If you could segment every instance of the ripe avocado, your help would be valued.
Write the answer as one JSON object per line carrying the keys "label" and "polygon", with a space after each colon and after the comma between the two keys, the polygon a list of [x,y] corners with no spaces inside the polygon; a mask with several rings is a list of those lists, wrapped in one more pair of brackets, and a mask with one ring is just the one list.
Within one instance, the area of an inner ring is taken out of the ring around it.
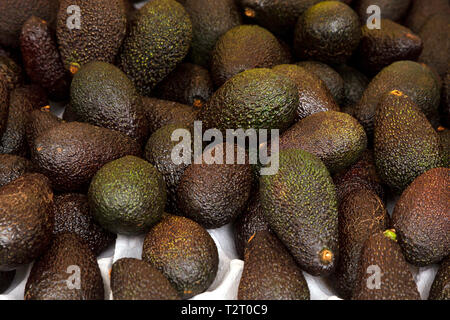
{"label": "ripe avocado", "polygon": [[166,187],[162,176],[153,165],[144,160],[134,156],[125,156],[125,157],[115,160],[106,164],[95,174],[90,185],[88,194],[91,213],[101,226],[110,231],[116,233],[128,235],[138,235],[146,232],[156,223],[160,220],[164,212],[166,201]]}
{"label": "ripe avocado", "polygon": [[308,286],[301,270],[298,266],[293,258],[278,238],[268,231],[259,231],[249,241],[247,248],[245,250],[244,269],[240,280],[238,292],[238,300],[310,300],[310,295]]}
{"label": "ripe avocado", "polygon": [[[78,238],[75,234],[69,233],[65,233],[54,237],[51,247],[35,262],[33,266],[25,287],[25,300],[104,300],[104,287],[102,278],[98,264],[95,256],[86,244]],[[74,286],[77,283],[70,277],[78,274],[80,289],[74,289],[69,283]]]}
{"label": "ripe avocado", "polygon": [[7,81],[5,77],[1,74],[0,75],[0,137],[1,137],[6,129],[7,122],[9,110],[9,91],[7,85]]}
{"label": "ripe avocado", "polygon": [[233,129],[237,129],[241,128],[245,130],[250,128],[259,129],[278,129],[282,131],[286,130],[293,122],[299,103],[298,90],[296,85],[292,80],[269,69],[261,69],[248,70],[236,75],[228,81],[219,89],[213,94],[210,100],[200,113],[200,118],[203,122],[204,128],[216,128],[220,130]]}
{"label": "ripe avocado", "polygon": [[338,218],[336,194],[334,185],[327,169],[320,159],[313,155],[300,149],[280,150],[279,157],[279,169],[277,174],[270,176],[261,176],[260,183],[261,206],[270,227],[288,249],[302,269],[313,275],[329,275],[334,271],[338,257]]}
{"label": "ripe avocado", "polygon": [[292,80],[297,86],[299,98],[299,103],[296,114],[296,119],[300,120],[315,113],[323,111],[331,111],[329,110],[339,111],[339,107],[333,98],[329,90],[324,83],[318,76],[302,67],[294,65],[279,65],[271,69],[277,73],[283,75]]}
{"label": "ripe avocado", "polygon": [[336,64],[343,63],[350,57],[359,44],[361,36],[361,29],[358,15],[346,4],[336,1],[323,1],[311,7],[300,16],[295,29],[294,47],[297,57],[302,60],[312,59],[326,63]]}
{"label": "ripe avocado", "polygon": [[[94,61],[113,62],[123,41],[126,31],[126,12],[123,0],[60,0],[59,10],[57,16],[57,26],[56,33],[60,51],[65,68],[75,74],[79,67],[89,62]],[[73,10],[69,10],[71,6],[78,6],[80,9],[80,27],[69,27],[71,20],[77,15]]]}
{"label": "ripe avocado", "polygon": [[450,300],[450,256],[448,256],[442,263],[435,278],[430,291],[429,300]]}
{"label": "ripe avocado", "polygon": [[425,1],[421,0],[412,0],[412,5],[409,13],[405,23],[406,26],[415,32],[420,32],[422,28],[425,24],[428,19],[433,15],[439,13],[450,14],[450,5],[448,0],[429,0]]}
{"label": "ripe avocado", "polygon": [[397,192],[401,192],[417,177],[426,171],[433,168],[441,166],[443,162],[439,138],[437,134],[425,116],[411,99],[405,94],[398,90],[394,90],[383,97],[378,107],[375,119],[374,146],[374,152],[377,171],[384,183]]}
{"label": "ripe avocado", "polygon": [[448,255],[450,251],[450,212],[449,208],[450,198],[450,169],[446,168],[436,168],[427,171],[414,180],[403,193],[397,202],[392,217],[392,225],[396,230],[398,237],[398,241],[408,262],[418,266],[426,266],[434,263],[438,263]]}
{"label": "ripe avocado", "polygon": [[178,293],[168,280],[161,272],[146,262],[141,260],[129,258],[122,258],[113,263],[111,274],[111,287],[114,300],[178,300],[179,298]]}
{"label": "ripe avocado", "polygon": [[18,266],[29,263],[42,254],[46,249],[50,243],[53,226],[53,193],[50,187],[49,180],[41,174],[27,173],[0,188],[0,206],[2,209],[2,214],[0,217],[0,233],[2,236],[0,242],[0,271],[6,271],[14,269]]}
{"label": "ripe avocado", "polygon": [[76,234],[79,238],[85,242],[96,256],[98,255],[110,245],[114,243],[116,236],[108,232],[99,226],[95,221],[89,209],[88,199],[86,195],[73,193],[71,194],[63,194],[55,196],[54,201],[54,208],[55,222],[53,232],[54,235],[65,233],[71,233]]}
{"label": "ripe avocado", "polygon": [[136,140],[142,145],[148,137],[148,123],[142,105],[142,100],[135,88],[131,80],[119,69],[113,65],[108,63],[95,61],[86,64],[77,72],[72,81],[70,92],[70,102],[72,109],[82,121],[95,125],[121,132]]}
{"label": "ripe avocado", "polygon": [[15,89],[16,92],[20,92],[20,94],[26,97],[30,102],[32,104],[32,108],[35,109],[47,108],[49,106],[49,102],[47,93],[45,89],[44,89],[40,86],[36,84],[25,84]]}
{"label": "ripe avocado", "polygon": [[182,299],[187,299],[203,292],[208,289],[216,277],[219,261],[217,248],[213,239],[205,229],[195,222],[189,219],[183,217],[167,215],[162,221],[152,228],[146,236],[144,241],[142,259],[148,262],[162,272],[176,289]]}
{"label": "ripe avocado", "polygon": [[23,81],[22,73],[22,69],[15,61],[10,58],[6,56],[0,56],[0,75],[2,75],[6,81],[7,87],[9,91],[10,91],[17,87],[21,85]]}
{"label": "ripe avocado", "polygon": [[154,0],[147,3],[144,7],[140,9],[123,44],[122,50],[119,56],[119,63],[122,69],[133,82],[140,93],[144,95],[150,95],[155,85],[168,75],[187,55],[192,38],[192,25],[188,14],[181,4],[173,0]]}
{"label": "ripe avocado", "polygon": [[341,106],[343,106],[343,111],[348,113],[352,115],[352,111],[348,112],[349,110],[353,110],[353,108],[360,100],[363,94],[369,83],[369,79],[362,73],[356,69],[346,65],[342,65],[335,68],[340,75],[344,82],[344,87],[343,98],[341,101]]}
{"label": "ripe avocado", "polygon": [[46,131],[35,139],[35,148],[32,149],[32,161],[51,181],[54,188],[60,191],[64,191],[68,192],[77,191],[87,188],[91,179],[94,175],[104,164],[127,155],[133,155],[140,156],[142,152],[140,147],[136,141],[119,132],[108,129],[97,127],[90,124],[75,122],[61,124]]}
{"label": "ripe avocado", "polygon": [[43,108],[39,110],[34,110],[30,113],[28,115],[26,127],[26,136],[28,145],[32,150],[35,146],[34,143],[35,139],[48,130],[61,124],[63,122],[59,118],[50,112],[50,108]]}
{"label": "ripe avocado", "polygon": [[321,159],[332,174],[340,171],[351,165],[358,160],[367,146],[367,138],[364,130],[357,120],[345,113],[330,111],[316,113],[301,120],[295,124],[280,137],[280,150],[287,149],[301,149],[313,154]]}
{"label": "ripe avocado", "polygon": [[242,25],[234,28],[225,33],[217,42],[213,51],[211,65],[211,74],[216,87],[220,87],[228,80],[234,76],[246,70],[257,68],[271,68],[276,65],[289,63],[291,59],[290,55],[274,35],[264,28],[254,25]]}
{"label": "ripe avocado", "polygon": [[441,149],[442,147],[443,161],[443,166],[449,168],[450,168],[450,130],[447,129],[443,127],[439,127],[437,131],[440,139]]}
{"label": "ripe avocado", "polygon": [[25,158],[19,156],[6,154],[0,154],[0,187],[2,187],[13,181],[26,173],[34,172],[34,167],[31,161]]}

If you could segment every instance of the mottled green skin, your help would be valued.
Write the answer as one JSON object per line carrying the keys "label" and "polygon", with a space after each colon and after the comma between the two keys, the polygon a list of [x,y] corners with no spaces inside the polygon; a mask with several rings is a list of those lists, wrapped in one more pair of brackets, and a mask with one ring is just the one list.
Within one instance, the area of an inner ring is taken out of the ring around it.
{"label": "mottled green skin", "polygon": [[96,174],[92,180],[88,194],[91,211],[95,219],[106,229],[112,232],[121,234],[130,235],[142,234],[147,231],[156,223],[160,220],[163,214],[166,200],[166,187],[162,175],[148,162],[134,156],[127,156],[111,162],[102,167]]}
{"label": "mottled green skin", "polygon": [[428,300],[450,300],[450,256],[443,261],[437,273],[433,283],[431,287],[430,294]]}
{"label": "mottled green skin", "polygon": [[354,115],[364,127],[371,141],[373,135],[374,119],[378,103],[385,94],[393,90],[399,90],[410,97],[425,114],[430,120],[437,112],[440,101],[440,86],[436,78],[428,67],[412,61],[397,61],[385,68],[370,82],[361,99],[355,108]]}
{"label": "mottled green skin", "polygon": [[298,90],[296,84],[291,80],[268,69],[252,69],[241,73],[235,76],[224,84],[221,88],[216,91],[207,105],[201,110],[200,117],[203,121],[204,128],[216,128],[221,130],[242,128],[247,129],[251,128],[258,129],[279,129],[283,131],[289,127],[292,123],[299,103]]}
{"label": "mottled green skin", "polygon": [[131,80],[119,69],[113,65],[108,63],[95,61],[84,65],[75,75],[72,81],[71,88],[71,98],[70,102],[73,110],[83,122],[87,122],[92,124],[121,132],[129,136],[143,144],[148,137],[148,123],[142,105],[142,100],[135,88]]}
{"label": "mottled green skin", "polygon": [[[262,209],[272,231],[274,231],[288,249],[302,269],[313,275],[329,275],[334,271],[338,256],[338,218],[336,194],[334,185],[326,167],[317,157],[305,151],[298,149],[282,150],[279,155],[279,170],[276,175],[260,177],[260,192]],[[320,258],[320,252],[324,249],[330,250],[333,255],[332,260],[328,263],[323,263]]]}
{"label": "mottled green skin", "polygon": [[298,20],[295,31],[294,47],[297,57],[302,60],[312,59],[326,63],[338,64],[343,63],[349,58],[357,47],[361,37],[361,29],[358,15],[346,4],[336,1],[323,1],[309,8]]}
{"label": "mottled green skin", "polygon": [[400,198],[397,202],[392,217],[392,226],[396,230],[398,237],[398,241],[408,262],[420,267],[438,263],[448,255],[450,251],[450,212],[449,208],[450,198],[450,169],[446,168],[434,168],[426,172],[414,180],[402,194]]}
{"label": "mottled green skin", "polygon": [[264,28],[254,25],[242,25],[234,28],[225,33],[217,42],[212,54],[211,69],[212,77],[216,87],[220,87],[228,80],[239,73],[254,68],[271,68],[277,65],[290,63],[291,58],[290,55],[274,35]]}
{"label": "mottled green skin", "polygon": [[15,270],[11,271],[5,272],[0,272],[0,294],[1,294],[5,291],[6,291],[13,281],[15,276],[16,272]]}
{"label": "mottled green skin", "polygon": [[159,82],[173,70],[187,55],[192,38],[192,25],[189,16],[181,4],[173,0],[155,0],[150,2],[138,11],[136,18],[133,22],[128,35],[125,39],[119,59],[120,65],[122,69],[134,83],[139,92],[144,95],[150,95],[153,88]]}
{"label": "mottled green skin", "polygon": [[259,231],[252,239],[245,250],[244,269],[240,280],[238,292],[238,300],[310,300],[310,294],[308,286],[302,272],[291,255],[286,248],[276,236],[267,231]]}
{"label": "mottled green skin", "polygon": [[218,39],[229,30],[241,24],[242,19],[234,0],[186,0],[184,6],[189,15],[192,22],[193,34],[191,49],[189,56],[190,60],[195,63],[209,68],[211,58],[211,54]]}
{"label": "mottled green skin", "polygon": [[146,262],[141,260],[129,258],[123,258],[113,263],[111,274],[111,288],[114,300],[178,300],[179,298],[177,291],[164,276],[161,272]]}
{"label": "mottled green skin", "polygon": [[442,165],[442,156],[439,138],[437,134],[425,116],[411,99],[402,92],[400,96],[393,93],[388,93],[383,98],[377,110],[375,121],[374,144],[374,152],[377,171],[381,179],[390,187],[395,191],[401,192],[417,177],[428,170]]}
{"label": "mottled green skin", "polygon": [[160,223],[153,227],[147,235],[144,241],[142,258],[162,272],[169,280],[183,299],[187,299],[203,292],[208,289],[216,277],[219,261],[217,248],[212,238],[206,230],[194,221],[183,217],[175,216],[166,216]]}
{"label": "mottled green skin", "polygon": [[[362,250],[360,262],[358,270],[356,287],[351,300],[420,300],[420,296],[415,282],[408,265],[405,260],[399,245],[381,232],[377,232],[369,237],[366,241]],[[368,286],[368,278],[373,275],[373,270],[370,274],[368,271],[370,266],[378,266],[382,274],[380,284],[380,289],[370,289]]]}
{"label": "mottled green skin", "polygon": [[301,120],[295,124],[280,137],[280,150],[294,148],[305,150],[315,155],[321,159],[327,167],[330,172],[335,173],[344,169],[357,161],[367,146],[367,138],[364,130],[357,120],[347,114],[333,111],[327,111],[314,114]]}

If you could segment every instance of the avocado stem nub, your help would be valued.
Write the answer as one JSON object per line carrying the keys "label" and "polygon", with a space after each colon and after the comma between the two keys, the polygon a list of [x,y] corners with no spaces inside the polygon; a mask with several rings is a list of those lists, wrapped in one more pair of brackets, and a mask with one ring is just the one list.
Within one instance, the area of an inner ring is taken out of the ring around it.
{"label": "avocado stem nub", "polygon": [[320,261],[325,264],[328,264],[332,262],[333,258],[333,253],[328,249],[322,249],[319,254],[320,258]]}
{"label": "avocado stem nub", "polygon": [[193,105],[195,108],[199,108],[203,107],[203,103],[201,99],[194,99]]}
{"label": "avocado stem nub", "polygon": [[247,243],[250,243],[253,239],[255,237],[256,233],[255,233],[248,239]]}
{"label": "avocado stem nub", "polygon": [[79,70],[81,66],[77,63],[73,62],[70,65],[70,66],[69,70],[72,75],[75,75]]}
{"label": "avocado stem nub", "polygon": [[47,112],[50,112],[50,105],[48,105],[43,107],[42,106],[41,111]]}
{"label": "avocado stem nub", "polygon": [[397,241],[397,237],[395,229],[389,229],[385,231],[384,232],[383,234],[388,238],[396,242]]}
{"label": "avocado stem nub", "polygon": [[394,90],[389,93],[397,96],[403,96],[403,93],[401,91],[397,90]]}
{"label": "avocado stem nub", "polygon": [[254,10],[250,8],[245,8],[244,12],[245,16],[249,17],[250,18],[254,18],[256,14]]}

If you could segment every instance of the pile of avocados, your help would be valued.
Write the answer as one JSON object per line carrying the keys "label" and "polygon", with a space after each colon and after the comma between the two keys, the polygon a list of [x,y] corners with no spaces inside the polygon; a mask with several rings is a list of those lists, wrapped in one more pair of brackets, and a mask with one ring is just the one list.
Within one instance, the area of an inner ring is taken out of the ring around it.
{"label": "pile of avocados", "polygon": [[[348,300],[450,300],[450,83],[450,3],[446,0],[351,0],[331,1],[309,0],[151,0],[1,0],[0,5],[0,294],[8,294],[23,275],[15,270],[33,263],[22,297],[26,300],[184,300],[208,291],[218,280],[220,249],[211,230],[227,226],[232,233],[228,246],[235,247],[235,256],[245,264],[234,296],[241,300],[307,300],[315,298],[307,280],[319,276],[337,297]],[[117,237],[141,236],[140,257],[125,257],[111,263],[107,274],[100,270],[97,258],[113,248]],[[430,292],[419,292],[414,269],[432,266],[438,270]],[[380,17],[367,12],[374,4],[380,8]],[[64,114],[56,116],[54,105],[66,106]]]}

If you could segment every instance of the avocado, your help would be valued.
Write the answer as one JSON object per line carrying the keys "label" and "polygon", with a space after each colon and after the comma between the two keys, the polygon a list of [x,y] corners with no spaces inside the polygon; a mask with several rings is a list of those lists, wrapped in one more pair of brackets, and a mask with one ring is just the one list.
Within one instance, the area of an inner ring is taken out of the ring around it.
{"label": "avocado", "polygon": [[429,0],[425,1],[421,0],[412,0],[412,4],[407,18],[405,22],[406,26],[415,32],[420,32],[422,28],[425,24],[428,19],[433,15],[439,13],[450,14],[450,5],[448,0]]}
{"label": "avocado", "polygon": [[113,263],[111,274],[111,287],[114,300],[179,300],[178,293],[168,280],[162,273],[145,261],[129,258],[122,258]]}
{"label": "avocado", "polygon": [[96,61],[85,64],[74,76],[70,89],[70,102],[72,109],[83,122],[87,122],[94,125],[103,127],[121,132],[136,140],[142,145],[148,137],[148,123],[142,105],[142,100],[135,88],[131,80],[119,69],[110,63]]}
{"label": "avocado", "polygon": [[26,173],[34,172],[34,167],[31,161],[25,158],[19,156],[6,154],[0,154],[0,187],[2,187],[13,181]]}
{"label": "avocado", "polygon": [[298,104],[296,119],[300,120],[315,113],[332,110],[336,111],[340,110],[338,105],[333,98],[329,90],[324,83],[318,76],[302,67],[294,65],[278,65],[272,69],[274,72],[287,77],[293,81],[297,86],[299,98],[299,106]]}
{"label": "avocado", "polygon": [[443,156],[443,166],[449,168],[450,168],[450,130],[447,129],[443,127],[439,127],[437,131],[438,135],[439,135],[441,148]]}
{"label": "avocado", "polygon": [[211,60],[211,54],[218,39],[229,30],[241,24],[242,22],[241,16],[234,0],[217,0],[213,1],[207,0],[186,0],[184,6],[192,22],[193,35],[189,58],[191,61],[204,67],[209,67]]}
{"label": "avocado", "polygon": [[246,17],[274,33],[281,36],[286,37],[290,36],[300,15],[304,12],[311,6],[322,1],[320,0],[286,0],[282,1],[276,0],[239,0],[237,1]]}
{"label": "avocado", "polygon": [[448,126],[450,126],[450,65],[444,78],[443,79],[443,84],[441,96],[441,106],[442,122]]}
{"label": "avocado", "polygon": [[428,300],[450,300],[450,255],[442,262],[431,287],[431,288]]}
{"label": "avocado", "polygon": [[145,233],[155,224],[160,220],[164,212],[166,201],[166,187],[162,176],[153,165],[146,161],[134,156],[125,156],[125,157],[115,160],[106,164],[95,174],[90,185],[88,194],[91,213],[101,226],[110,231],[116,233],[128,235],[135,235]]}
{"label": "avocado", "polygon": [[212,54],[211,67],[211,74],[214,82],[217,88],[221,86],[228,80],[234,76],[246,70],[257,68],[269,68],[281,64],[288,64],[291,59],[290,55],[273,34],[267,30],[259,26],[253,25],[242,25],[234,28],[225,33],[217,42]]}
{"label": "avocado", "polygon": [[86,244],[78,238],[75,234],[69,233],[65,233],[60,235],[55,236],[51,245],[47,252],[37,259],[33,266],[25,287],[25,292],[24,296],[25,300],[104,300],[104,287],[102,278],[98,264],[95,256]]}
{"label": "avocado", "polygon": [[26,138],[30,149],[33,149],[35,145],[34,144],[35,139],[48,130],[61,124],[62,122],[58,117],[51,113],[50,108],[45,108],[45,107],[39,110],[35,110],[31,111],[28,115],[26,126]]}
{"label": "avocado", "polygon": [[419,58],[419,61],[424,63],[434,70],[443,78],[446,74],[449,67],[450,55],[450,38],[447,36],[450,32],[450,12],[446,14],[441,13],[431,16],[424,25],[419,34],[423,41],[423,51]]}
{"label": "avocado", "polygon": [[188,14],[181,4],[173,0],[154,0],[149,2],[143,7],[139,11],[124,42],[119,58],[119,63],[121,68],[134,83],[138,91],[143,95],[150,95],[155,85],[167,76],[187,55],[192,38],[192,24]]}
{"label": "avocado", "polygon": [[104,164],[127,155],[133,155],[140,156],[142,152],[140,147],[136,141],[119,132],[108,129],[97,127],[90,124],[75,122],[61,124],[46,131],[35,139],[35,146],[32,150],[32,161],[39,169],[43,173],[51,180],[53,188],[57,190],[69,192],[82,190],[87,188],[91,179],[94,175]]}
{"label": "avocado", "polygon": [[356,69],[352,67],[345,65],[341,65],[336,67],[336,71],[340,74],[344,82],[343,89],[343,97],[341,101],[341,106],[343,107],[343,111],[348,113],[352,115],[352,111],[354,106],[359,102],[363,94],[369,83],[369,79],[362,73]]}
{"label": "avocado", "polygon": [[200,66],[189,63],[182,63],[162,81],[157,86],[154,91],[155,95],[162,99],[168,100],[200,108],[209,100],[214,90],[214,88],[211,77],[208,70]]}
{"label": "avocado", "polygon": [[28,18],[34,15],[49,22],[49,24],[53,24],[55,20],[58,7],[58,0],[2,0],[0,4],[0,45],[8,47],[18,47],[21,28]]}
{"label": "avocado", "polygon": [[356,119],[347,114],[333,111],[326,111],[317,113],[302,119],[281,135],[279,144],[280,150],[287,149],[302,149],[319,157],[324,163],[332,174],[340,171],[351,165],[358,160],[362,153],[367,148],[367,138],[363,128]]}
{"label": "avocado", "polygon": [[234,235],[235,244],[238,255],[242,260],[244,257],[244,252],[248,242],[251,237],[256,233],[260,231],[268,231],[270,230],[261,207],[261,201],[260,196],[258,191],[249,199],[248,205],[246,209],[242,214],[238,216],[233,225]]}
{"label": "avocado", "polygon": [[376,111],[378,105],[383,96],[393,90],[398,90],[410,97],[425,114],[430,120],[437,112],[440,99],[440,85],[430,69],[426,66],[412,61],[398,61],[386,67],[370,82],[361,99],[355,108],[354,115],[364,127],[370,140],[372,140],[373,134],[374,118]]}
{"label": "avocado", "polygon": [[368,13],[367,10],[369,6],[375,5],[379,7],[382,19],[389,19],[393,21],[400,21],[404,18],[407,13],[409,8],[412,1],[410,0],[358,0],[355,5],[355,10],[358,14],[361,20],[361,24],[364,26],[373,13],[373,12]]}
{"label": "avocado", "polygon": [[[207,148],[201,156],[201,159],[195,159],[193,163],[186,168],[179,182],[176,195],[177,206],[183,215],[195,221],[204,227],[209,229],[221,227],[233,221],[237,216],[243,212],[249,199],[253,183],[253,174],[252,167],[248,162],[248,157],[247,152],[237,145],[233,145],[226,143],[222,143],[215,146],[213,150]],[[239,164],[235,161],[231,165],[226,162],[227,153],[229,149],[234,150],[236,159],[239,153],[245,153],[245,164]],[[216,157],[222,157],[218,159],[221,163],[214,162]]]}
{"label": "avocado", "polygon": [[194,121],[198,119],[198,111],[194,107],[176,102],[147,97],[143,97],[143,106],[149,125],[151,134],[155,133],[159,129],[167,125],[175,124],[187,126],[193,126]]}
{"label": "avocado", "polygon": [[181,298],[187,299],[203,292],[209,288],[216,276],[219,262],[218,251],[213,239],[205,229],[195,222],[189,219],[182,217],[169,215],[165,217],[155,226],[149,232],[144,239],[142,258],[162,272],[176,289]]}
{"label": "avocado", "polygon": [[339,231],[339,249],[340,254],[335,273],[333,276],[336,290],[341,298],[348,299],[351,297],[356,285],[358,267],[363,246],[365,242],[372,234],[386,230],[389,224],[389,218],[386,210],[380,198],[372,191],[366,188],[359,188],[347,193],[345,197],[341,200],[339,207],[339,217],[338,221]]}
{"label": "avocado", "polygon": [[290,149],[279,151],[279,169],[276,175],[261,176],[260,183],[261,206],[265,217],[271,229],[288,249],[303,270],[313,275],[329,275],[334,271],[338,257],[338,218],[336,192],[328,170],[320,159],[313,155],[300,149]]}
{"label": "avocado", "polygon": [[381,29],[370,29],[366,24],[362,28],[362,37],[356,54],[360,70],[364,70],[367,74],[375,75],[384,68],[396,61],[407,60],[416,61],[419,57],[423,48],[423,43],[421,37],[414,33],[409,29],[393,21],[386,19],[380,19]]}
{"label": "avocado", "polygon": [[49,102],[47,93],[45,89],[40,86],[36,84],[32,83],[33,84],[27,84],[19,86],[21,87],[16,87],[15,90],[18,94],[19,93],[27,98],[31,104],[33,109],[37,109],[46,108],[49,106]]}
{"label": "avocado", "polygon": [[43,175],[34,173],[27,173],[0,188],[0,206],[2,209],[2,214],[0,218],[0,234],[2,234],[0,242],[0,271],[8,271],[16,268],[17,266],[29,263],[42,254],[46,249],[50,243],[53,226],[53,193],[50,186],[49,180]]}
{"label": "avocado", "polygon": [[201,109],[200,117],[205,128],[216,128],[220,130],[233,129],[278,129],[282,131],[286,130],[292,123],[299,105],[298,89],[296,85],[292,80],[269,69],[258,68],[245,71],[233,77],[214,93],[205,107]]}
{"label": "avocado", "polygon": [[295,28],[294,47],[297,58],[301,60],[313,59],[322,62],[330,64],[335,64],[344,63],[352,54],[359,44],[361,36],[361,29],[358,15],[346,4],[336,1],[324,1],[308,8],[300,17]]}
{"label": "avocado", "polygon": [[368,189],[374,192],[384,201],[385,193],[383,184],[376,171],[375,161],[374,159],[373,150],[366,149],[359,160],[344,171],[333,176],[333,180],[336,187],[336,192],[339,202],[343,200],[348,194],[355,190]]}
{"label": "avocado", "polygon": [[17,87],[21,85],[23,81],[22,69],[15,61],[10,58],[6,56],[0,56],[0,73],[6,80],[7,87],[9,91],[10,91]]}
{"label": "avocado", "polygon": [[5,131],[0,140],[0,154],[13,154],[21,156],[26,156],[29,152],[26,137],[26,126],[29,113],[32,111],[32,105],[26,96],[22,93],[14,89],[10,94],[9,108],[9,112]]}
{"label": "avocado", "polygon": [[0,73],[0,136],[3,135],[3,134],[6,129],[9,110],[9,91],[7,86],[7,82],[6,78],[2,75]]}
{"label": "avocado", "polygon": [[408,262],[420,267],[429,265],[434,263],[438,263],[448,255],[450,251],[450,212],[447,207],[450,201],[450,190],[448,187],[450,183],[450,169],[446,168],[436,168],[427,171],[414,180],[402,194],[400,198],[396,203],[392,217],[392,225],[395,229],[398,236],[398,241]]}
{"label": "avocado", "polygon": [[310,295],[308,286],[301,270],[297,265],[293,258],[281,242],[271,233],[267,231],[259,231],[251,238],[245,251],[244,269],[240,280],[238,292],[238,300],[310,300]]}
{"label": "avocado", "polygon": [[388,231],[375,233],[368,238],[364,244],[362,251],[358,270],[356,287],[352,299],[355,300],[420,300],[420,296],[415,282],[407,264],[402,254],[400,247],[395,240],[396,236],[395,232],[391,230],[386,230]]}
{"label": "avocado", "polygon": [[[88,1],[80,0],[60,0],[59,10],[57,16],[57,27],[56,32],[59,49],[65,68],[75,74],[79,67],[92,61],[114,62],[115,57],[118,52],[126,33],[126,13],[123,0],[92,0]],[[70,10],[69,6],[78,6],[80,9],[80,26],[71,26],[71,20],[76,16],[74,12]]]}
{"label": "avocado", "polygon": [[442,165],[442,153],[440,149],[440,142],[437,134],[422,112],[413,101],[404,93],[398,90],[394,90],[384,96],[380,102],[375,118],[374,149],[375,160],[378,173],[383,182],[396,192],[401,192],[417,177],[428,170]]}
{"label": "avocado", "polygon": [[179,141],[172,141],[171,137],[175,130],[182,129],[190,131],[190,127],[174,124],[162,127],[152,134],[147,143],[145,149],[145,159],[151,163],[162,175],[166,184],[167,196],[166,211],[170,213],[176,214],[180,213],[176,203],[176,191],[182,176],[185,170],[189,165],[184,163],[179,164],[175,164],[172,158],[172,152]]}
{"label": "avocado", "polygon": [[315,61],[304,61],[296,64],[299,66],[314,74],[322,80],[325,84],[329,90],[333,97],[335,102],[340,105],[344,96],[344,81],[337,71],[327,65],[327,64]]}
{"label": "avocado", "polygon": [[81,121],[80,117],[76,114],[71,105],[70,102],[65,105],[64,110],[63,117],[62,117],[64,121],[69,122],[81,122]]}
{"label": "avocado", "polygon": [[96,256],[97,256],[110,245],[114,243],[116,236],[108,232],[96,223],[90,211],[87,196],[83,194],[70,193],[55,196],[54,201],[54,212],[55,220],[53,232],[54,235],[65,233],[72,233],[77,235],[81,240],[85,242]]}
{"label": "avocado", "polygon": [[6,291],[13,281],[16,274],[16,272],[14,269],[13,271],[1,272],[0,273],[0,294],[1,294]]}
{"label": "avocado", "polygon": [[24,24],[21,31],[20,40],[20,45],[24,67],[27,74],[32,81],[40,85],[48,91],[50,97],[55,100],[63,100],[68,97],[70,81],[68,74],[65,69],[59,53],[56,41],[51,32],[50,27],[47,22],[37,17],[31,16]]}

